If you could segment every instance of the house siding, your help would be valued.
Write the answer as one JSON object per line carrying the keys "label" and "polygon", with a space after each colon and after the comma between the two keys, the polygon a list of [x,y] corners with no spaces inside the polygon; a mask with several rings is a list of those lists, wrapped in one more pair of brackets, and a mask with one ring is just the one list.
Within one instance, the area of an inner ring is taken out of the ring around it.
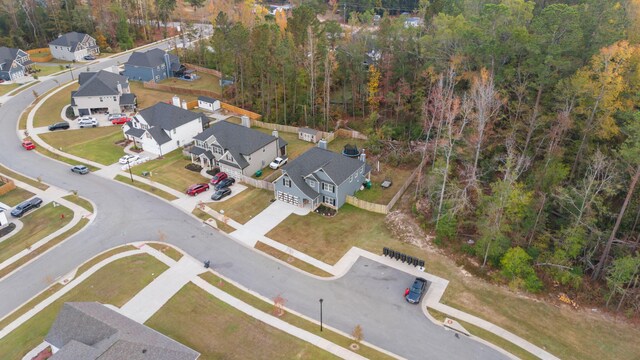
{"label": "house siding", "polygon": [[[183,147],[193,141],[193,137],[203,131],[201,117],[180,126],[175,129],[175,134],[173,130],[165,131],[171,139],[171,140],[165,143],[160,146],[151,136],[146,133],[142,137],[140,144],[144,150],[157,155],[166,154],[181,147]],[[140,122],[141,124],[148,125],[147,123],[143,118]],[[123,127],[123,132],[126,132],[129,128],[126,126]],[[137,118],[141,118],[139,115]]]}
{"label": "house siding", "polygon": [[308,205],[314,208],[313,204],[315,199],[309,197],[297,187],[295,183],[291,180],[291,187],[284,186],[284,178],[289,180],[289,175],[285,173],[281,177],[277,179],[274,185],[274,195],[275,199],[278,199],[278,193],[280,192],[294,196],[299,198],[299,202],[298,206],[303,207],[304,205],[304,200],[308,201]]}
{"label": "house siding", "polygon": [[[248,157],[245,156],[245,160],[249,161],[249,166],[243,169],[243,174],[247,176],[252,176],[255,172],[264,168],[268,166],[279,154],[279,150],[277,146],[277,141],[273,141],[265,146],[264,148],[258,150],[252,154]],[[251,160],[248,160],[250,156]]]}
{"label": "house siding", "polygon": [[161,65],[159,69],[156,67],[147,67],[125,64],[124,69],[123,75],[127,77],[131,80],[147,82],[150,81],[159,81],[163,80],[167,78],[166,69],[163,69]]}
{"label": "house siding", "polygon": [[[107,108],[109,113],[118,113],[121,111],[121,107],[119,103],[120,97],[119,95],[112,95],[108,96],[96,96],[74,97],[74,100],[76,105],[73,109],[76,116],[80,116],[80,110],[86,109]],[[102,98],[102,101],[99,99]]]}
{"label": "house siding", "polygon": [[363,163],[361,167],[354,173],[352,181],[350,181],[348,177],[343,183],[338,186],[339,190],[337,200],[337,206],[338,208],[345,204],[347,195],[351,195],[352,196],[359,190],[361,185],[365,182],[367,173],[363,171],[362,175],[359,170],[366,165]]}
{"label": "house siding", "polygon": [[52,56],[57,59],[68,61],[82,61],[84,56],[91,54],[97,55],[100,51],[89,51],[88,47],[97,45],[95,39],[87,35],[84,39],[81,44],[78,45],[75,52],[70,52],[71,48],[63,46],[57,45],[48,45]]}

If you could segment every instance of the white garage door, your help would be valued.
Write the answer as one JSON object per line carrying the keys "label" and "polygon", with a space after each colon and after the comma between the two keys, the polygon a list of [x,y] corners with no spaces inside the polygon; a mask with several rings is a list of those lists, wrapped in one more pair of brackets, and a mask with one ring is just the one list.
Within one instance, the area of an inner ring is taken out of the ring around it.
{"label": "white garage door", "polygon": [[277,191],[277,196],[278,200],[291,204],[298,206],[299,206],[299,197],[280,191]]}

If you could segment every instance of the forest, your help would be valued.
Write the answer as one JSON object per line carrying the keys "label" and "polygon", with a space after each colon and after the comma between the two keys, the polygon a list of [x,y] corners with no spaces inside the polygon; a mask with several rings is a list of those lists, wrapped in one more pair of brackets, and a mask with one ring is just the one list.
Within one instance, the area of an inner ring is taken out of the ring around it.
{"label": "forest", "polygon": [[[87,31],[115,50],[129,48],[171,20],[182,21],[175,8],[188,7],[214,25],[214,35],[181,55],[185,61],[217,69],[235,81],[222,94],[228,102],[261,113],[267,122],[310,126],[329,131],[339,127],[356,129],[368,135],[367,149],[400,166],[420,168],[412,213],[443,249],[468,257],[476,272],[533,294],[558,286],[586,301],[637,316],[640,312],[640,191],[636,191],[640,177],[640,112],[637,107],[640,82],[640,0],[547,0],[293,1],[293,11],[272,16],[258,8],[255,1],[151,0],[90,1],[62,0],[0,0],[0,43],[10,46],[39,47],[65,30]],[[407,26],[405,12],[422,20],[419,26]]]}

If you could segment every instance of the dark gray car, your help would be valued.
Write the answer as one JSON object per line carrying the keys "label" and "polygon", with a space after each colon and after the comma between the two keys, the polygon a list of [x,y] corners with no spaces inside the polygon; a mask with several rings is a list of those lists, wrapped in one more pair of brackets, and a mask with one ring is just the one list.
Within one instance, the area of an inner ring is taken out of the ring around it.
{"label": "dark gray car", "polygon": [[70,127],[69,123],[65,122],[61,122],[50,125],[48,128],[49,131],[53,131],[61,129],[65,130],[70,128]]}
{"label": "dark gray car", "polygon": [[11,215],[15,217],[21,217],[29,211],[36,208],[39,208],[43,201],[43,200],[37,197],[33,198],[25,201],[16,206],[11,212]]}
{"label": "dark gray car", "polygon": [[416,304],[420,302],[425,292],[426,288],[427,281],[422,278],[416,278],[409,291],[405,298],[409,303]]}

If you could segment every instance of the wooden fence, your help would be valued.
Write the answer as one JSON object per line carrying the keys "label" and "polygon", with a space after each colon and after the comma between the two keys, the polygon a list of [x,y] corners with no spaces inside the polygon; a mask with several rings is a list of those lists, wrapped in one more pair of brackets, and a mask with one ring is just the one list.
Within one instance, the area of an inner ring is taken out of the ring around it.
{"label": "wooden fence", "polygon": [[0,195],[3,195],[15,189],[16,188],[15,184],[11,179],[4,177],[0,176],[0,181],[2,184],[0,187]]}
{"label": "wooden fence", "polygon": [[153,82],[144,82],[143,85],[146,88],[177,94],[182,94],[198,96],[205,96],[215,98],[221,98],[221,94],[212,91],[199,89],[191,89],[168,85],[160,84]]}
{"label": "wooden fence", "polygon": [[419,169],[416,169],[409,177],[387,205],[373,203],[359,199],[353,196],[347,196],[346,203],[350,204],[357,207],[369,211],[384,214],[390,213],[392,208],[404,193],[417,176]]}
{"label": "wooden fence", "polygon": [[244,175],[240,177],[239,176],[238,181],[239,181],[257,188],[263,189],[271,191],[274,191],[274,184],[270,182],[263,180],[255,179]]}
{"label": "wooden fence", "polygon": [[29,58],[34,62],[48,62],[52,60],[53,60],[53,56],[51,55],[50,50],[49,48],[36,48],[38,49],[33,49],[25,51],[30,55]]}
{"label": "wooden fence", "polygon": [[259,114],[240,108],[227,103],[221,102],[221,108],[222,108],[231,112],[247,116],[252,120],[258,120],[262,118],[263,117]]}
{"label": "wooden fence", "polygon": [[342,129],[337,129],[335,133],[337,135],[335,136],[350,138],[365,140],[369,140],[367,136],[359,132],[354,130]]}
{"label": "wooden fence", "polygon": [[187,63],[183,64],[189,69],[192,69],[198,71],[196,72],[200,72],[216,76],[221,79],[223,74],[216,70],[203,67]]}

